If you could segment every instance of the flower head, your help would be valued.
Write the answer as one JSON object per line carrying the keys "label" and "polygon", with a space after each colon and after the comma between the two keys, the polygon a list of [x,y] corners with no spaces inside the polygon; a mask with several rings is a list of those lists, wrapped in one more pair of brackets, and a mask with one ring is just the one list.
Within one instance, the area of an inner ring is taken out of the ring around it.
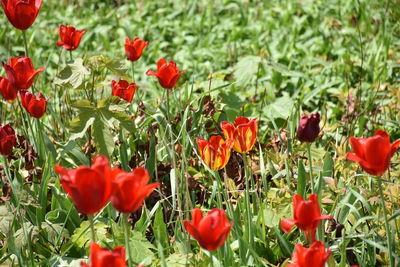
{"label": "flower head", "polygon": [[174,61],[170,61],[169,63],[164,59],[163,58],[158,61],[157,66],[157,72],[151,71],[153,70],[148,70],[146,73],[147,76],[156,76],[158,79],[161,86],[166,89],[171,89],[175,86],[178,81],[180,76],[184,73],[184,71],[180,72],[179,71]]}
{"label": "flower head", "polygon": [[240,153],[245,153],[251,150],[254,145],[256,141],[258,129],[257,123],[258,121],[257,119],[253,119],[249,120],[248,118],[244,117],[239,117],[234,120],[234,124],[224,121],[220,125],[226,139],[230,139],[234,141],[234,147],[233,145],[234,150]]}
{"label": "flower head", "polygon": [[206,141],[205,139],[201,138],[197,138],[197,142],[200,155],[203,160],[208,167],[213,170],[219,170],[225,167],[226,164],[228,163],[233,145],[233,140],[229,140],[225,141],[221,136],[211,136],[210,141]]}

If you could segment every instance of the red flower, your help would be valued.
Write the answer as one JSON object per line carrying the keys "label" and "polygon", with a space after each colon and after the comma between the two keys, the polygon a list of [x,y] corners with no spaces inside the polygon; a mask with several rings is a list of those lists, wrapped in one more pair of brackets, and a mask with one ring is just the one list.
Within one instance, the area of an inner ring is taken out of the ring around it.
{"label": "red flower", "polygon": [[34,79],[36,75],[44,70],[44,68],[40,68],[35,71],[31,59],[28,57],[24,57],[12,58],[12,56],[9,60],[10,63],[8,64],[3,63],[7,76],[9,80],[13,85],[19,89],[27,89],[31,87]]}
{"label": "red flower", "polygon": [[377,130],[374,136],[366,138],[360,138],[350,137],[350,144],[353,149],[354,153],[348,152],[346,156],[348,160],[354,161],[359,163],[366,172],[372,175],[377,176],[381,176],[389,167],[391,158],[400,146],[400,139],[391,144],[390,139],[388,133],[382,130]]}
{"label": "red flower", "polygon": [[20,91],[21,101],[23,106],[33,118],[41,118],[46,112],[46,106],[47,100],[46,100],[41,92],[38,93],[38,97],[37,97],[30,92],[23,90]]}
{"label": "red flower", "polygon": [[329,248],[326,252],[323,242],[317,241],[312,244],[310,248],[305,248],[300,243],[295,246],[295,250],[292,256],[292,263],[285,266],[289,267],[324,267],[331,253],[331,251]]}
{"label": "red flower", "polygon": [[163,60],[163,58],[158,61],[157,66],[157,73],[153,72],[152,70],[148,70],[146,73],[147,76],[156,76],[158,79],[161,86],[166,89],[170,89],[174,87],[178,81],[180,76],[184,73],[184,71],[180,72],[179,72],[175,62],[171,60],[168,64],[164,58]]}
{"label": "red flower", "polygon": [[202,138],[196,138],[200,155],[203,160],[208,167],[214,171],[219,170],[225,167],[229,160],[231,152],[231,148],[233,147],[233,140],[229,140],[225,141],[221,136],[211,136],[210,140],[209,142]]}
{"label": "red flower", "polygon": [[75,27],[71,27],[63,25],[61,25],[59,29],[59,33],[61,41],[57,41],[57,46],[63,46],[64,49],[72,51],[79,47],[80,42],[83,35],[88,31],[84,30],[80,30],[82,31],[76,30],[76,28]]}
{"label": "red flower", "polygon": [[125,252],[125,248],[121,246],[116,247],[113,251],[106,249],[101,248],[97,243],[93,242],[90,245],[90,265],[83,262],[81,262],[81,267],[126,267]]}
{"label": "red flower", "polygon": [[7,17],[11,24],[16,28],[20,30],[25,30],[29,28],[34,22],[38,14],[42,4],[42,0],[1,0],[2,6]]}
{"label": "red flower", "polygon": [[0,126],[0,154],[3,155],[7,156],[11,154],[12,151],[16,141],[15,131],[14,130],[11,126],[10,124],[7,124],[3,126]]}
{"label": "red flower", "polygon": [[111,171],[108,160],[104,155],[99,155],[94,158],[92,167],[85,166],[81,166],[76,169],[68,170],[59,165],[55,166],[55,172],[61,175],[61,183],[65,191],[72,199],[76,207],[79,212],[88,215],[94,214],[101,210],[107,203],[111,195],[112,189]]}
{"label": "red flower", "polygon": [[121,98],[130,103],[131,103],[135,93],[136,89],[136,83],[131,83],[130,85],[127,81],[123,80],[118,81],[118,83],[114,80],[112,80],[112,94],[113,96],[117,96]]}
{"label": "red flower", "polygon": [[209,251],[214,251],[221,247],[225,241],[232,227],[233,223],[229,222],[224,210],[215,208],[210,211],[207,215],[203,217],[202,210],[195,208],[192,212],[192,221],[190,222],[186,220],[184,222],[184,226],[188,233],[195,239],[196,239],[201,247]]}
{"label": "red flower", "polygon": [[4,99],[11,102],[15,100],[17,96],[18,92],[18,89],[11,84],[8,79],[4,77],[0,77],[0,92]]}
{"label": "red flower", "polygon": [[258,129],[257,122],[259,120],[255,119],[250,120],[245,117],[239,117],[234,120],[234,125],[228,122],[224,121],[220,123],[220,125],[223,131],[224,135],[226,139],[230,139],[234,141],[234,145],[233,147],[237,152],[241,153],[245,153],[251,150],[254,145],[256,141]]}
{"label": "red flower", "polygon": [[318,197],[316,194],[312,194],[309,196],[309,200],[304,200],[300,195],[296,194],[293,198],[294,219],[283,219],[281,222],[281,226],[282,230],[286,233],[290,232],[293,226],[295,225],[299,228],[304,231],[308,241],[311,234],[311,240],[315,241],[316,230],[319,225],[321,220],[329,220],[334,218],[329,215],[321,215],[320,208],[318,202]]}
{"label": "red flower", "polygon": [[133,62],[138,60],[140,58],[145,47],[147,46],[148,42],[145,41],[140,39],[141,38],[135,37],[131,42],[130,39],[127,37],[126,36],[125,43],[125,49],[126,55],[128,60]]}
{"label": "red flower", "polygon": [[113,168],[111,173],[112,177],[112,182],[113,192],[111,198],[111,202],[115,209],[119,211],[124,213],[128,213],[136,211],[140,208],[144,201],[153,191],[153,190],[160,185],[157,183],[148,184],[150,178],[148,173],[146,169],[139,167],[130,172],[126,172],[118,168]]}
{"label": "red flower", "polygon": [[302,142],[313,142],[318,136],[320,132],[320,128],[319,126],[320,120],[320,116],[318,112],[309,115],[303,114],[300,121],[297,131],[297,138]]}

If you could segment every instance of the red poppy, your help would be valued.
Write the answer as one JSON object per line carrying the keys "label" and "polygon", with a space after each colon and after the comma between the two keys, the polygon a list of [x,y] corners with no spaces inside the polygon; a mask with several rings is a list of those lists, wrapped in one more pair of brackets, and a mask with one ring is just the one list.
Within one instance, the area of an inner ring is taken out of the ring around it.
{"label": "red poppy", "polygon": [[230,139],[234,141],[233,149],[240,153],[245,153],[251,150],[254,145],[256,141],[258,129],[257,123],[258,121],[257,119],[253,119],[249,120],[248,118],[244,117],[239,117],[234,120],[234,124],[224,121],[220,123],[220,125],[223,131],[224,135],[226,139]]}
{"label": "red poppy", "polygon": [[114,80],[112,80],[112,94],[113,96],[117,96],[121,98],[130,103],[131,103],[135,93],[136,89],[136,83],[132,83],[130,84],[126,81],[125,80],[121,80],[117,82]]}
{"label": "red poppy", "polygon": [[57,41],[57,46],[63,46],[64,49],[70,51],[74,50],[79,47],[80,42],[83,35],[87,32],[86,30],[82,30],[80,31],[73,27],[62,25],[61,25],[59,29],[59,33],[61,41]]}
{"label": "red poppy", "polygon": [[23,106],[33,118],[41,118],[46,112],[46,104],[48,100],[46,100],[41,92],[38,93],[38,97],[37,97],[30,92],[29,92],[25,90],[21,90],[20,92],[21,100]]}
{"label": "red poppy", "polygon": [[225,141],[221,136],[211,136],[210,141],[206,141],[205,139],[201,138],[196,138],[200,155],[203,160],[208,167],[213,170],[219,170],[225,167],[229,160],[232,148],[234,143],[233,140],[229,140]]}
{"label": "red poppy", "polygon": [[42,4],[42,0],[1,0],[2,6],[7,17],[11,24],[16,28],[20,30],[25,30],[29,28],[34,22],[38,14]]}
{"label": "red poppy", "polygon": [[113,168],[111,173],[112,177],[112,182],[113,192],[111,198],[111,202],[115,209],[119,211],[124,213],[128,213],[136,211],[140,208],[144,201],[153,191],[153,190],[160,185],[157,183],[148,184],[150,177],[146,169],[139,167],[130,172],[126,172],[118,168]]}
{"label": "red poppy", "polygon": [[13,58],[11,57],[8,64],[3,63],[7,76],[9,80],[16,88],[21,89],[27,89],[31,87],[34,79],[38,73],[42,72],[45,69],[42,67],[35,71],[31,59],[28,57],[23,57]]}
{"label": "red poppy", "polygon": [[16,138],[14,129],[12,128],[10,124],[7,124],[3,126],[0,126],[0,154],[6,156],[10,155],[16,142]]}
{"label": "red poppy", "polygon": [[164,59],[163,58],[158,61],[157,66],[157,73],[149,69],[146,73],[147,76],[156,76],[158,79],[161,86],[166,89],[170,89],[174,87],[178,81],[180,76],[184,73],[184,71],[180,72],[179,71],[174,61],[170,61],[169,63]]}
{"label": "red poppy", "polygon": [[309,196],[309,200],[304,200],[300,195],[296,194],[293,198],[294,219],[283,219],[281,222],[281,226],[282,230],[286,233],[290,232],[293,226],[296,225],[300,229],[304,231],[307,239],[310,240],[310,236],[311,234],[311,240],[315,241],[316,230],[319,225],[321,220],[330,220],[334,218],[329,215],[321,215],[321,213],[318,201],[318,197],[316,194],[312,194]]}
{"label": "red poppy", "polygon": [[11,102],[15,100],[17,96],[18,92],[18,89],[11,84],[8,79],[4,77],[0,77],[0,92],[4,99]]}
{"label": "red poppy", "polygon": [[302,142],[313,142],[318,136],[320,132],[320,126],[319,128],[320,118],[320,114],[317,112],[309,115],[303,114],[300,121],[297,131],[297,138]]}
{"label": "red poppy", "polygon": [[142,53],[145,47],[147,46],[148,42],[145,41],[140,39],[141,38],[135,37],[131,42],[130,39],[127,37],[126,36],[125,43],[125,49],[126,55],[128,60],[133,62],[138,60],[142,55]]}
{"label": "red poppy", "polygon": [[317,241],[312,244],[310,248],[305,248],[300,243],[295,246],[295,250],[292,256],[292,263],[285,266],[290,267],[324,267],[331,253],[330,249],[326,250],[324,245],[321,241]]}
{"label": "red poppy", "polygon": [[195,239],[196,239],[201,247],[209,251],[214,251],[221,247],[224,243],[232,227],[233,223],[229,222],[224,210],[215,208],[210,211],[204,218],[201,210],[196,208],[192,212],[192,221],[190,222],[186,220],[184,222],[184,226],[188,233]]}
{"label": "red poppy", "polygon": [[359,163],[364,170],[368,173],[375,176],[380,176],[389,168],[390,164],[391,158],[400,146],[400,140],[395,141],[394,143],[390,143],[390,139],[388,133],[382,130],[377,130],[374,136],[366,138],[360,138],[350,137],[350,144],[353,149],[354,153],[348,152],[346,156],[348,160],[354,161]]}
{"label": "red poppy", "polygon": [[81,262],[81,267],[126,267],[125,248],[121,246],[115,247],[113,251],[107,249],[101,248],[97,243],[93,242],[90,245],[90,265],[86,264],[88,263]]}
{"label": "red poppy", "polygon": [[99,155],[94,158],[92,167],[85,166],[81,166],[76,169],[68,170],[59,165],[55,166],[55,172],[61,175],[61,183],[65,191],[72,199],[76,207],[79,212],[88,215],[94,214],[101,210],[108,202],[112,192],[112,186],[111,171],[108,160],[104,155]]}

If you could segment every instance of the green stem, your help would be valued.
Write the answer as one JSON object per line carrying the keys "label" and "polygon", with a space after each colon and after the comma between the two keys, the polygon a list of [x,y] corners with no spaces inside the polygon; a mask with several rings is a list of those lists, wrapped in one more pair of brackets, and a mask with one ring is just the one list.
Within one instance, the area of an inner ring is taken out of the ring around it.
{"label": "green stem", "polygon": [[248,235],[250,247],[253,248],[253,243],[254,241],[252,231],[252,216],[250,206],[250,201],[249,182],[250,177],[249,175],[248,166],[247,155],[244,153],[242,153],[243,163],[244,163],[245,177],[245,197],[246,211],[248,227]]}
{"label": "green stem", "polygon": [[132,261],[130,243],[129,241],[130,237],[130,225],[128,220],[129,214],[128,212],[127,214],[123,214],[124,232],[125,242],[125,246],[127,250],[128,262],[128,267],[131,267],[132,265]]}
{"label": "green stem", "polygon": [[213,253],[210,251],[209,250],[210,256],[210,267],[214,267],[213,258]]}
{"label": "green stem", "polygon": [[377,177],[378,182],[378,186],[381,203],[381,207],[383,212],[385,225],[386,234],[387,240],[387,244],[388,246],[390,266],[393,267],[395,266],[394,263],[392,255],[393,248],[392,246],[391,233],[388,221],[387,212],[386,210],[384,198],[382,186],[382,182],[380,177]]}
{"label": "green stem", "polygon": [[309,172],[311,184],[311,193],[314,193],[314,185],[313,168],[312,164],[311,147],[311,143],[307,143],[308,158],[309,162]]}
{"label": "green stem", "polygon": [[169,124],[170,120],[170,113],[169,108],[170,110],[169,105],[169,93],[167,90],[166,95],[167,93],[167,98],[166,102],[167,106],[167,119],[168,123],[166,124]]}
{"label": "green stem", "polygon": [[132,81],[135,82],[135,63],[133,62],[131,62],[131,66],[132,76]]}
{"label": "green stem", "polygon": [[72,52],[72,50],[70,50],[69,52],[71,63],[73,61]]}
{"label": "green stem", "polygon": [[26,35],[26,32],[24,31],[22,31],[23,38],[25,50],[25,56],[28,57],[29,57],[28,46]]}
{"label": "green stem", "polygon": [[89,222],[90,222],[91,238],[92,242],[96,242],[95,232],[94,225],[94,215],[88,215]]}

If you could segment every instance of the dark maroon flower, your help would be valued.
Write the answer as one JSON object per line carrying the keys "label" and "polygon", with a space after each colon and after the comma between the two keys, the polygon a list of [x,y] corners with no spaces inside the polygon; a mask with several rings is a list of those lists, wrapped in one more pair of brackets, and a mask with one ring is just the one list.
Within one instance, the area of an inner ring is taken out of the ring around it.
{"label": "dark maroon flower", "polygon": [[302,142],[313,142],[317,137],[320,131],[319,123],[320,121],[320,116],[318,112],[309,115],[303,114],[300,121],[297,131],[297,135],[298,139]]}

